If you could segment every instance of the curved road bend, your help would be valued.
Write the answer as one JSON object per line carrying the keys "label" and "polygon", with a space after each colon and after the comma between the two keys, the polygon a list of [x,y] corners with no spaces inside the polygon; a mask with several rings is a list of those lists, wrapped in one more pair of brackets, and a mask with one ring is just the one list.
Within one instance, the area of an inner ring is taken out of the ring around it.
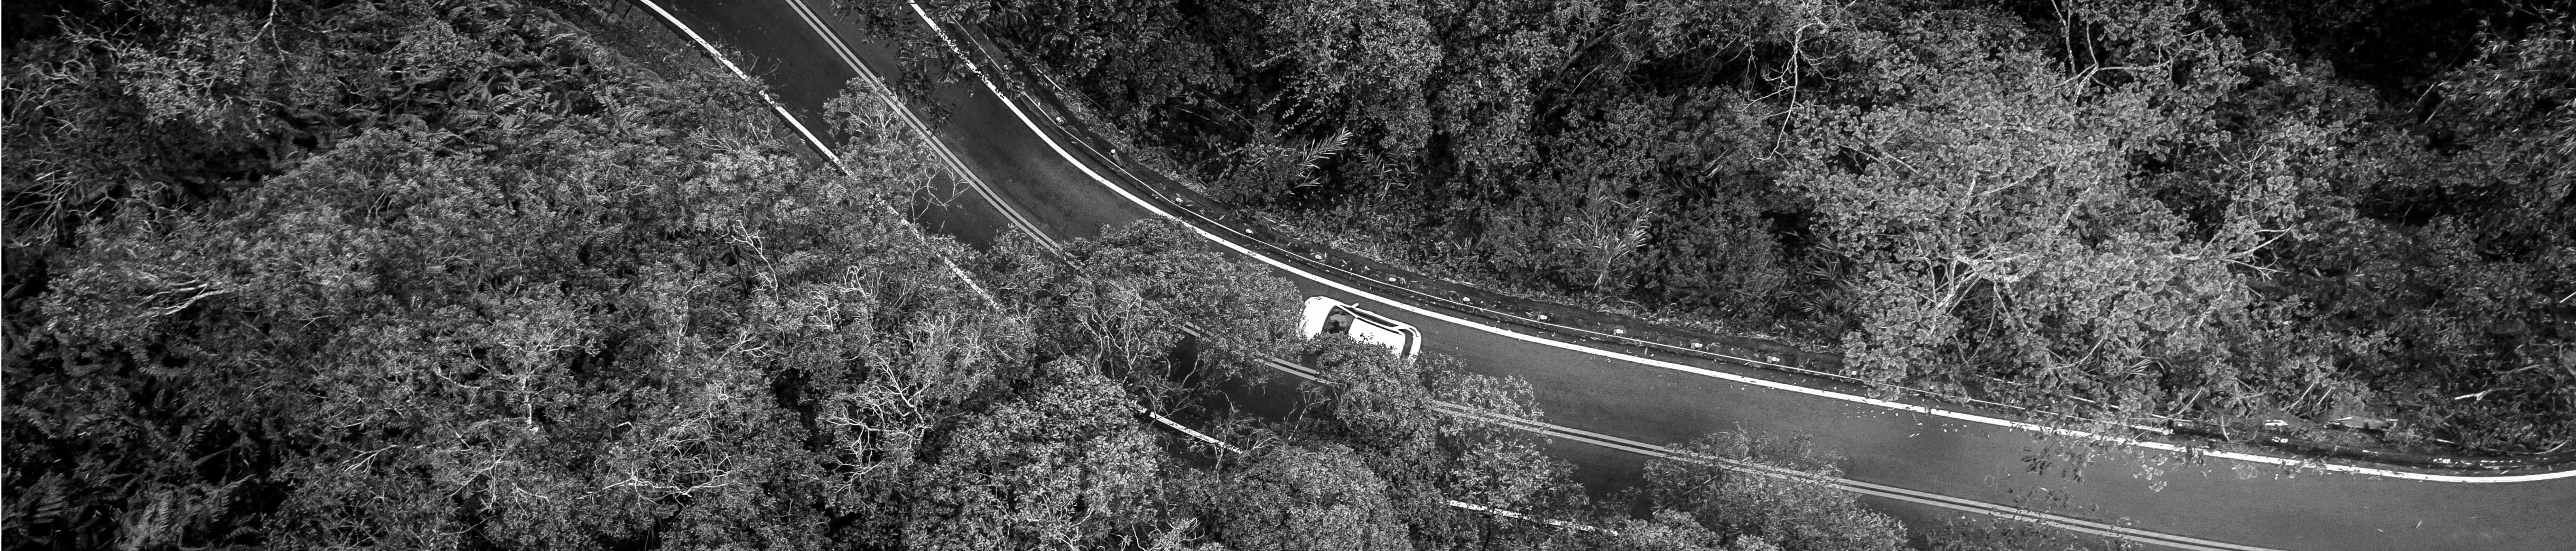
{"label": "curved road bend", "polygon": [[[1550,422],[1584,434],[1554,439],[1557,456],[1574,462],[1588,485],[1632,483],[1651,448],[1730,428],[1812,435],[1816,446],[1847,456],[1846,484],[1877,506],[1912,523],[1956,518],[1975,510],[2022,507],[2083,532],[2116,532],[2154,546],[2186,549],[2379,550],[2566,550],[2576,538],[2576,477],[2425,481],[2123,447],[2096,457],[2080,481],[2056,471],[2032,472],[2024,458],[2043,452],[2030,431],[1752,383],[1745,373],[1709,363],[1680,366],[1499,332],[1460,313],[1387,302],[1291,271],[1301,291],[1354,302],[1424,330],[1428,352],[1456,356],[1477,372],[1523,377],[1534,385]],[[1020,218],[1058,239],[1096,235],[1103,227],[1158,215],[1094,177],[1115,172],[1076,164],[1059,151],[1067,137],[1028,106],[1006,103],[982,83],[970,81],[941,87],[936,94],[954,113],[931,128],[947,151],[998,204],[981,204],[977,193],[965,193],[936,229],[972,240],[988,239]],[[809,127],[821,130],[820,106],[863,66],[880,71],[896,67],[889,49],[864,42],[864,29],[820,0],[723,0],[666,6],[683,24],[750,59],[739,60]]]}

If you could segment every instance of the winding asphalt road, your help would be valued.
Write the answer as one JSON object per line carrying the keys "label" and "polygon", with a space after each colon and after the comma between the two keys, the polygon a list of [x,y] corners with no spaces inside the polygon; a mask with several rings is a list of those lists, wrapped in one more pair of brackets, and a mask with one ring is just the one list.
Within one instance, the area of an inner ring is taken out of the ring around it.
{"label": "winding asphalt road", "polygon": [[[1249,243],[1231,229],[1194,222],[1212,241],[1280,269],[1306,293],[1351,301],[1424,330],[1426,352],[1458,357],[1477,372],[1521,377],[1531,382],[1549,416],[1535,428],[1553,435],[1552,453],[1577,465],[1579,479],[1598,488],[1633,483],[1643,462],[1673,444],[1713,431],[1739,429],[1812,435],[1816,446],[1850,457],[1840,484],[1888,513],[1913,523],[1965,517],[2008,516],[2165,548],[2249,550],[2576,550],[2576,472],[2490,476],[2320,463],[2115,438],[2015,422],[1993,413],[1867,399],[1759,369],[1555,341],[1539,332],[1432,305],[1401,303]],[[1043,243],[1095,235],[1104,227],[1162,215],[1190,219],[1189,212],[1157,198],[1136,179],[1156,177],[1111,161],[1055,121],[1053,113],[1006,78],[1000,82],[969,80],[938,88],[935,97],[951,114],[922,121],[941,146],[943,161],[967,177],[950,183],[958,202],[928,215],[930,229],[981,242],[1015,229],[1037,233]],[[724,47],[743,71],[767,84],[780,104],[806,127],[821,131],[820,106],[853,78],[898,67],[891,49],[867,42],[864,26],[820,0],[722,0],[661,6],[687,32]],[[2035,466],[2033,459],[2080,441],[2097,450],[2078,478],[2065,466]],[[976,44],[950,32],[948,46],[981,53]]]}

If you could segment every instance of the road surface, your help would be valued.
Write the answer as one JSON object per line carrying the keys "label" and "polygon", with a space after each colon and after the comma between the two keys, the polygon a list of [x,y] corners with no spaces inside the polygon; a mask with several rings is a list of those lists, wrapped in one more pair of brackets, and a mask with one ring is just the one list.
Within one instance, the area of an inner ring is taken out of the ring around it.
{"label": "road surface", "polygon": [[[1260,247],[1226,245],[1280,268],[1306,293],[1352,302],[1423,330],[1425,352],[1458,357],[1476,372],[1522,377],[1532,383],[1557,435],[1552,452],[1578,465],[1578,478],[1595,487],[1627,485],[1658,446],[1733,428],[1810,435],[1816,446],[1849,457],[1841,483],[1884,511],[1913,523],[1988,514],[2030,517],[2081,532],[2119,536],[2155,546],[2185,549],[2382,550],[2564,550],[2576,547],[2576,477],[2542,474],[2517,477],[2480,477],[2337,465],[2302,464],[2277,458],[2175,451],[2172,445],[2104,441],[2079,480],[2063,465],[2035,467],[2031,458],[2055,456],[2049,448],[2089,439],[2053,436],[1982,413],[1868,400],[1800,385],[1797,378],[1738,366],[1558,342],[1546,334],[1427,304],[1403,304],[1312,268],[1263,256]],[[933,216],[932,229],[977,242],[1021,226],[1050,241],[1097,235],[1103,227],[1178,213],[1136,184],[1136,168],[1116,166],[1056,123],[1049,111],[1014,87],[971,79],[938,88],[935,95],[950,115],[924,118],[952,166],[970,176],[957,184],[958,206]],[[821,104],[863,71],[895,71],[893,51],[867,41],[866,26],[816,0],[727,0],[663,5],[676,20],[706,40],[724,46],[743,70],[766,83],[786,110],[819,132]],[[1238,236],[1201,224],[1202,233],[1221,241]],[[973,43],[928,46],[976,48]]]}

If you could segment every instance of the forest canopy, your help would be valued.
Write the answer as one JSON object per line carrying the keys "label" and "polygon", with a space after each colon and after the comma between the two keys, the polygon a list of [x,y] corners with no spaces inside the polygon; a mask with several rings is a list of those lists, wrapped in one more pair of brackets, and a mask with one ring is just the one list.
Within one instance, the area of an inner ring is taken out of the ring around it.
{"label": "forest canopy", "polygon": [[[1348,339],[1287,340],[1292,289],[1260,268],[1211,252],[1174,223],[1141,224],[1045,251],[1021,239],[978,250],[920,232],[888,207],[927,186],[934,169],[921,141],[865,89],[831,103],[841,163],[828,164],[777,129],[758,88],[719,71],[624,3],[114,1],[12,9],[6,59],[6,247],[5,544],[9,549],[1100,549],[1193,550],[1546,549],[1895,550],[1904,528],[1821,481],[1746,478],[1694,461],[1650,466],[1647,491],[1595,502],[1528,432],[1440,413],[1456,406],[1542,419],[1525,382],[1471,374],[1444,358],[1405,359]],[[1262,419],[1206,406],[1222,385],[1268,384],[1246,355],[1312,357],[1327,381],[1295,383],[1296,415]],[[1749,434],[1699,443],[1700,453],[1833,474],[1834,459]],[[1228,452],[1148,423],[1152,410],[1192,419],[1241,450]],[[1450,506],[1453,499],[1597,528],[1579,531]]]}
{"label": "forest canopy", "polygon": [[2399,420],[2388,436],[2457,453],[2520,453],[2564,449],[2576,436],[2576,18],[2544,2],[2124,0],[1978,2],[1938,0],[1644,0],[1412,2],[1010,0],[935,3],[941,15],[977,23],[1054,73],[1135,138],[1171,150],[1211,194],[1332,237],[1364,241],[1425,269],[1523,285],[1521,291],[1841,349],[1851,376],[2109,418]]}

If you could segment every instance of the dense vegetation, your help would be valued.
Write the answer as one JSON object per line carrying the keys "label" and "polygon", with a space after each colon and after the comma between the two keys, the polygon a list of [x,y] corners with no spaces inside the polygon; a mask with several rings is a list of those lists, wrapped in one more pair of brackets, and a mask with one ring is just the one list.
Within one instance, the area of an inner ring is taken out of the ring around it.
{"label": "dense vegetation", "polygon": [[2489,453],[2559,449],[2576,440],[2576,37],[2576,20],[2543,2],[2128,0],[1978,2],[1951,0],[1644,0],[1408,2],[1305,1],[1001,0],[941,3],[940,11],[1016,44],[1138,137],[1173,149],[1215,195],[1328,231],[1374,240],[1413,263],[1537,286],[1526,291],[1613,303],[1841,347],[1852,375],[2108,417],[2398,418],[2397,439],[2440,439]]}
{"label": "dense vegetation", "polygon": [[[9,549],[1036,549],[1894,549],[1903,528],[1820,483],[1739,475],[1697,463],[1655,463],[1642,490],[1598,503],[1576,489],[1530,434],[1438,413],[1434,401],[1539,419],[1523,383],[1466,374],[1446,360],[1407,361],[1343,338],[1307,343],[1281,339],[1293,299],[1284,283],[1200,248],[1178,227],[1145,224],[1048,252],[1017,241],[978,251],[919,234],[880,202],[916,192],[932,170],[917,142],[873,100],[836,101],[845,165],[828,167],[776,133],[756,91],[649,37],[660,32],[613,4],[540,8],[491,2],[136,2],[13,9],[7,61],[7,196],[5,544]],[[1212,389],[1251,383],[1243,354],[1307,356],[1334,382],[1302,384],[1304,403],[1284,421],[1227,412]],[[1832,474],[1832,459],[1748,435],[1698,443],[1704,453]],[[1225,452],[1158,430],[1135,414],[1140,406],[1202,420],[1245,452]],[[1618,529],[1573,531],[1445,506],[1452,499]],[[622,32],[624,56],[583,27]],[[1193,343],[1188,326],[1231,338]]]}

